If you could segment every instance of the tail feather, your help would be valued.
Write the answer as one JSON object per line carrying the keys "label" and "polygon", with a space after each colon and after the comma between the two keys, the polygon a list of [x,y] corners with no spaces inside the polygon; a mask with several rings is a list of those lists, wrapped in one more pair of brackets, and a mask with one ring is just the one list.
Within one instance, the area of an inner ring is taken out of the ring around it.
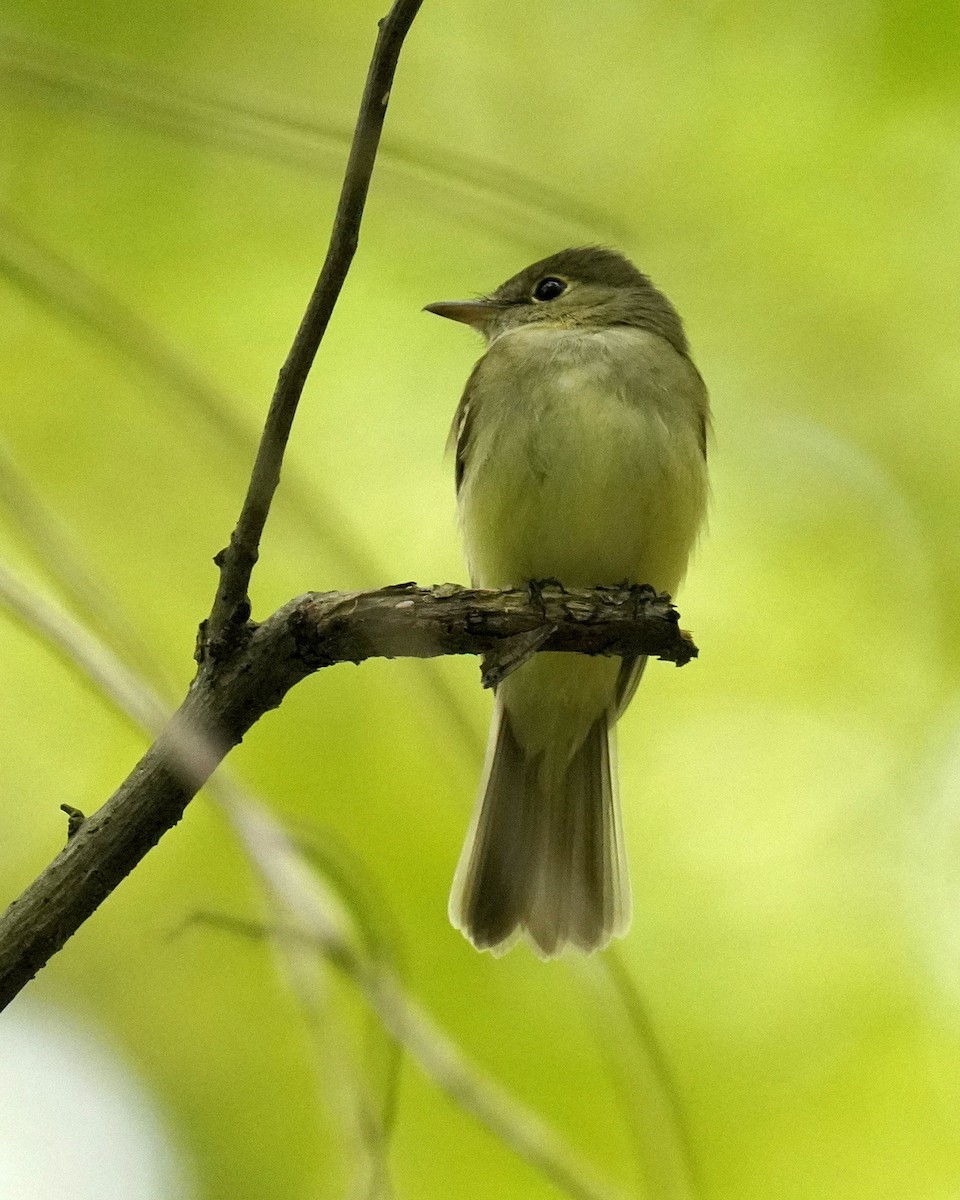
{"label": "tail feather", "polygon": [[451,918],[470,938],[479,949],[492,949],[510,941],[528,906],[531,883],[531,849],[526,833],[533,819],[530,811],[533,799],[530,766],[514,736],[508,719],[499,719],[492,726],[483,797],[466,841],[451,896]]}
{"label": "tail feather", "polygon": [[498,702],[491,735],[485,779],[475,817],[463,851],[451,895],[451,918],[479,949],[506,950],[520,933],[527,933],[538,953],[549,958],[571,944],[587,952],[601,947],[628,926],[630,902],[611,741],[610,714],[602,713],[559,776],[546,780],[538,757],[528,756],[514,734],[508,714]]}

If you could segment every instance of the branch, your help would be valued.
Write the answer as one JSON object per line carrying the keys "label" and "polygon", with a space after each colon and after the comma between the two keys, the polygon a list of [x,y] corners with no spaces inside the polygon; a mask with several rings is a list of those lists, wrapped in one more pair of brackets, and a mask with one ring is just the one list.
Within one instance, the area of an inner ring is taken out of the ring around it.
{"label": "branch", "polygon": [[218,647],[249,619],[248,585],[258,556],[260,539],[279,480],[284,453],[301,394],[356,250],[361,221],[400,50],[423,0],[396,0],[387,16],[382,19],[367,78],[325,262],[286,360],[280,372],[268,412],[249,486],[237,525],[226,548],[215,559],[222,572],[205,634],[215,658]]}
{"label": "branch", "polygon": [[682,664],[696,655],[696,648],[679,627],[677,614],[667,598],[639,588],[564,591],[551,587],[533,595],[525,588],[496,593],[446,585],[428,590],[405,584],[371,593],[311,593],[290,602],[253,630],[245,645],[214,672],[201,671],[169,724],[112,797],[76,831],[58,856],[0,918],[0,1009],[6,1006],[169,829],[179,821],[186,806],[219,763],[263,714],[279,705],[287,691],[316,670],[340,662],[359,662],[371,657],[430,657],[446,654],[493,654],[545,627],[551,628],[542,649],[628,657],[647,654]]}
{"label": "branch", "polygon": [[[575,651],[583,654],[628,657],[648,654],[683,666],[698,654],[696,648],[678,627],[678,614],[667,595],[658,595],[652,589],[628,587],[566,590],[554,585],[532,592],[528,588],[499,591],[468,589],[448,584],[426,589],[407,583],[368,593],[311,593],[286,605],[270,621],[285,621],[296,638],[303,661],[317,668],[340,662],[358,663],[370,657],[432,657],[455,654],[479,654],[497,659],[509,654],[511,671],[530,655],[511,653],[516,642],[528,643],[532,650]],[[497,681],[509,672],[497,671]]]}
{"label": "branch", "polygon": [[[356,904],[357,881],[352,875],[347,893],[343,876],[335,875],[332,894],[321,878],[328,875],[330,864],[318,867],[262,803],[234,782],[224,769],[208,782],[209,793],[227,816],[274,908],[288,915],[295,927],[291,930],[254,927],[233,918],[216,918],[217,923],[240,932],[271,936],[290,960],[305,937],[312,961],[316,950],[328,956],[356,982],[361,991],[376,990],[367,998],[376,1012],[382,1004],[395,1015],[386,1023],[433,1081],[519,1154],[576,1197],[601,1198],[588,1170],[538,1117],[484,1076],[432,1022],[403,988],[377,936],[373,936]],[[23,628],[54,652],[136,726],[156,735],[170,715],[163,702],[142,679],[129,671],[107,645],[90,635],[84,627],[21,580],[0,561],[0,599]],[[386,1169],[381,1162],[383,1128],[376,1113],[365,1111],[360,1122],[374,1172]],[[318,1018],[312,994],[306,994],[301,970],[291,965],[291,979],[312,1026]],[[68,838],[74,836],[86,821],[80,811],[65,804],[60,806],[68,815]],[[385,993],[375,982],[385,977],[394,996]],[[85,575],[82,562],[74,565]]]}

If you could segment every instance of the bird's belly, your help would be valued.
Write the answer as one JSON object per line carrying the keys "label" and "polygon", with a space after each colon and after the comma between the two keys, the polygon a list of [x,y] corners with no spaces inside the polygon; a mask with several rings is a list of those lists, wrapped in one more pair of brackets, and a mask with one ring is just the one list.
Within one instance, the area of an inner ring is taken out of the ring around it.
{"label": "bird's belly", "polygon": [[551,396],[549,404],[534,405],[492,430],[461,490],[461,516],[471,573],[476,585],[491,587],[519,586],[531,579],[553,577],[570,586],[591,586],[628,580],[671,591],[679,582],[702,515],[704,468],[695,437],[684,430],[669,430],[658,414],[584,386]]}

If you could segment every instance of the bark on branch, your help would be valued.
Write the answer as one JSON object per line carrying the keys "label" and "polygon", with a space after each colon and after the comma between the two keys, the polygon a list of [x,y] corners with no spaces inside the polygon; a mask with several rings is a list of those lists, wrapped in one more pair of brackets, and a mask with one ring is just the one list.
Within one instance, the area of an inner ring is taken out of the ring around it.
{"label": "bark on branch", "polygon": [[201,669],[174,718],[112,797],[96,813],[81,822],[59,855],[0,918],[0,1008],[5,1007],[182,815],[187,804],[223,758],[263,714],[279,705],[287,691],[316,670],[342,662],[357,663],[371,657],[425,657],[467,653],[497,657],[506,650],[513,666],[525,656],[508,653],[519,638],[522,647],[628,657],[647,654],[683,665],[698,653],[681,629],[669,598],[638,587],[566,591],[554,586],[540,590],[480,591],[445,585],[429,589],[404,584],[368,593],[310,593],[288,603],[250,633],[242,648],[212,669]]}

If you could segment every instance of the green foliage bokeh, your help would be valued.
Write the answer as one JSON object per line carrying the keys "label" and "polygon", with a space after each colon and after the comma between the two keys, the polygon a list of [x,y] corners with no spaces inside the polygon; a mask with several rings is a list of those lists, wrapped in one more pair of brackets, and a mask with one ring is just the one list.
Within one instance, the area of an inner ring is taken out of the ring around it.
{"label": "green foliage bokeh", "polygon": [[[705,1197],[947,1200],[960,1186],[960,936],[958,776],[960,362],[955,328],[960,186],[960,12],[953,3],[751,4],[427,0],[402,55],[359,251],[299,414],[253,592],[258,614],[304,590],[463,579],[444,437],[477,345],[419,311],[424,303],[488,289],[533,259],[572,243],[615,242],[655,278],[682,312],[716,412],[711,524],[679,604],[702,658],[681,672],[653,666],[620,730],[620,766],[637,914],[621,955],[645,1002],[683,1105]],[[382,0],[259,3],[9,0],[0,32],[0,407],[3,438],[35,489],[63,519],[178,689],[189,681],[194,632],[216,584],[210,557],[229,536],[272,385],[320,263]],[[472,661],[344,665],[307,681],[251,733],[232,765],[283,817],[320,828],[364,866],[401,934],[409,987],[472,1057],[543,1114],[612,1178],[633,1179],[634,1132],[612,1067],[607,1009],[570,964],[477,955],[446,922],[446,894],[473,799],[489,705]],[[30,990],[102,1027],[161,1099],[207,1200],[338,1196],[345,1176],[336,1121],[318,1086],[301,1018],[267,947],[205,929],[168,937],[195,910],[259,914],[247,865],[221,819],[203,798]],[[0,624],[0,871],[5,901],[41,869],[64,835],[60,801],[93,810],[128,771],[144,743],[88,688],[11,623]],[[390,1159],[398,1196],[551,1198],[559,1193],[405,1065]],[[77,272],[108,290],[117,310],[81,303]],[[0,552],[30,570],[29,548],[3,525]]]}

